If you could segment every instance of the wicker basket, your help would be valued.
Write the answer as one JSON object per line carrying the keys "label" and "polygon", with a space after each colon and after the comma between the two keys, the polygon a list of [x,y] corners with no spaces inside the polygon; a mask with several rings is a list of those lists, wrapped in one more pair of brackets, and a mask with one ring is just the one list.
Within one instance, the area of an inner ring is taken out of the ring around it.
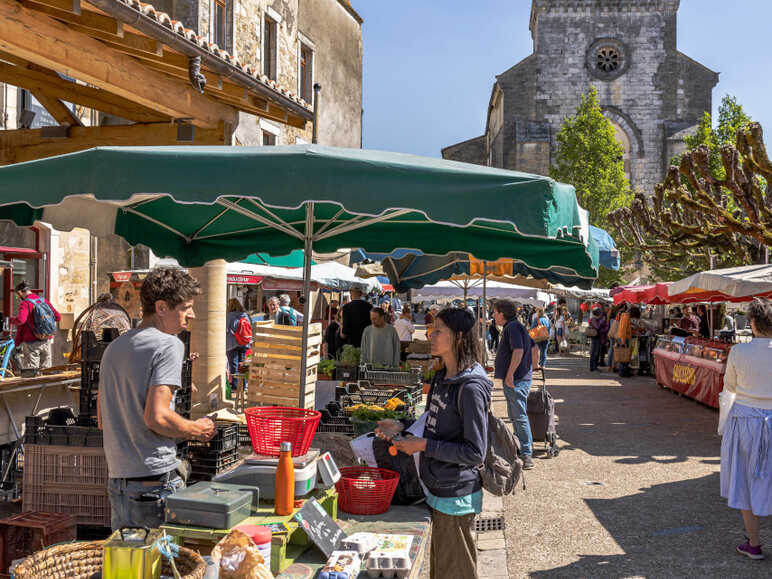
{"label": "wicker basket", "polygon": [[[102,566],[104,541],[93,541],[62,544],[39,551],[26,559],[17,566],[14,571],[14,578],[19,579],[90,579],[97,573],[101,574]],[[182,579],[202,579],[206,571],[206,563],[199,554],[189,549],[180,547],[179,555],[174,561]],[[165,558],[163,562],[162,574],[172,576],[172,570]]]}

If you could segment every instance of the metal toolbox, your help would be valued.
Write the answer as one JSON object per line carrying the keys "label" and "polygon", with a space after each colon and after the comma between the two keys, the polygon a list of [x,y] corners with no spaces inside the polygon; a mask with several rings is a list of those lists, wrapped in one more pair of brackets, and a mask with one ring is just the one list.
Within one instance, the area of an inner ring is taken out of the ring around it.
{"label": "metal toolbox", "polygon": [[257,508],[259,497],[259,489],[254,486],[201,481],[166,498],[165,519],[167,523],[179,525],[188,525],[219,529],[228,529],[240,523],[245,519],[250,516],[252,508]]}
{"label": "metal toolbox", "polygon": [[103,566],[102,575],[103,579],[160,579],[162,564],[160,552],[154,543],[161,535],[161,531],[144,528],[130,528],[126,527],[113,532],[104,544]]}

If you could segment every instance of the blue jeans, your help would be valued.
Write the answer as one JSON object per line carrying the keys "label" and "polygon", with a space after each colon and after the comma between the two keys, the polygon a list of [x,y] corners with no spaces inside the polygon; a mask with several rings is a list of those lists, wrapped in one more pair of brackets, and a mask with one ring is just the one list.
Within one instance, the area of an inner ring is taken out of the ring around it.
{"label": "blue jeans", "polygon": [[[227,351],[226,352],[226,356],[228,364],[228,369],[231,375],[232,376],[238,372],[239,364],[244,361],[247,348],[246,346],[240,346]],[[234,392],[236,388],[236,379],[232,377],[231,380],[231,387]]]}
{"label": "blue jeans", "polygon": [[539,356],[539,365],[542,367],[546,367],[547,353],[550,341],[551,340],[545,340],[545,341],[537,343],[537,346],[539,350],[540,355]]}
{"label": "blue jeans", "polygon": [[108,492],[111,508],[111,526],[114,531],[124,527],[139,527],[158,528],[164,521],[164,510],[166,498],[185,487],[185,483],[176,472],[172,472],[169,481],[162,485],[157,481],[129,481],[125,479],[115,478],[108,479]]}
{"label": "blue jeans", "polygon": [[531,378],[514,383],[514,389],[504,385],[503,387],[507,405],[508,416],[513,426],[514,432],[521,444],[521,452],[523,456],[532,456],[532,451],[533,439],[527,413],[527,401],[531,386]]}

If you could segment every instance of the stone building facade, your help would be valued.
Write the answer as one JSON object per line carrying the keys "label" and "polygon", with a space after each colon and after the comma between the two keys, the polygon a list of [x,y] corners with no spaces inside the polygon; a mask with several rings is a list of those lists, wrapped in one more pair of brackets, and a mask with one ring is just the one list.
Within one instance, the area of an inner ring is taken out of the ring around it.
{"label": "stone building facade", "polygon": [[678,51],[676,39],[679,0],[533,0],[530,22],[534,53],[496,77],[491,96],[484,135],[443,149],[443,157],[545,175],[554,160],[557,134],[565,118],[575,112],[581,97],[592,86],[596,87],[601,105],[625,150],[625,166],[634,191],[653,192],[654,185],[663,180],[669,158],[683,149],[683,138],[712,106],[712,90],[718,81],[718,74]]}
{"label": "stone building facade", "polygon": [[[348,0],[150,0],[154,7],[214,42],[245,63],[268,75],[280,86],[313,104],[313,85],[318,83],[322,86],[319,104],[318,141],[320,145],[360,148],[362,138],[362,20]],[[76,316],[99,294],[110,290],[110,272],[149,267],[152,258],[148,248],[139,247],[132,250],[122,238],[111,236],[94,240],[86,230],[76,229],[70,232],[59,232],[48,227],[20,228],[0,218],[0,314],[13,315],[18,307],[10,289],[24,277],[37,289],[41,290],[61,312]],[[292,145],[312,142],[312,123],[300,129],[241,112],[232,137],[233,145]],[[58,124],[28,92],[0,82],[0,131]],[[76,112],[86,126],[127,122],[78,106]],[[23,122],[25,111],[35,113],[31,124]],[[60,350],[66,351],[66,340],[62,339]]]}

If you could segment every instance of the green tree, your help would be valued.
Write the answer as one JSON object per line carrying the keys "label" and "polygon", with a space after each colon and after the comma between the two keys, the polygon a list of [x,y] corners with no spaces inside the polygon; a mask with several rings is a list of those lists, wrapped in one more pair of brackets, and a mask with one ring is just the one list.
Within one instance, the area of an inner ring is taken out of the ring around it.
{"label": "green tree", "polygon": [[[631,200],[630,185],[624,171],[623,146],[617,141],[613,127],[603,114],[598,101],[597,90],[592,86],[588,93],[582,96],[581,102],[574,115],[567,118],[556,137],[557,145],[556,164],[550,169],[550,176],[558,181],[571,184],[575,187],[579,204],[589,211],[590,224],[608,230],[607,216],[610,212],[628,206]],[[620,283],[623,273],[602,268],[596,286],[607,287],[613,282]],[[631,261],[632,252],[622,247],[622,264]]]}
{"label": "green tree", "polygon": [[550,176],[558,181],[571,184],[575,187],[579,204],[589,211],[591,223],[598,227],[607,228],[606,216],[609,212],[628,205],[631,199],[629,182],[625,175],[623,159],[624,148],[616,139],[614,128],[602,113],[595,88],[591,87],[587,95],[582,95],[581,102],[575,114],[566,119],[556,137],[557,143],[556,164],[551,168]]}
{"label": "green tree", "polygon": [[656,186],[653,196],[636,195],[631,207],[618,210],[609,215],[621,245],[642,252],[644,261],[659,279],[675,279],[711,267],[726,267],[763,262],[766,247],[772,246],[772,170],[760,125],[753,123],[733,97],[725,96],[721,103],[717,126],[713,128],[710,115],[706,114],[693,135],[686,140],[689,150],[674,159],[663,183]]}

